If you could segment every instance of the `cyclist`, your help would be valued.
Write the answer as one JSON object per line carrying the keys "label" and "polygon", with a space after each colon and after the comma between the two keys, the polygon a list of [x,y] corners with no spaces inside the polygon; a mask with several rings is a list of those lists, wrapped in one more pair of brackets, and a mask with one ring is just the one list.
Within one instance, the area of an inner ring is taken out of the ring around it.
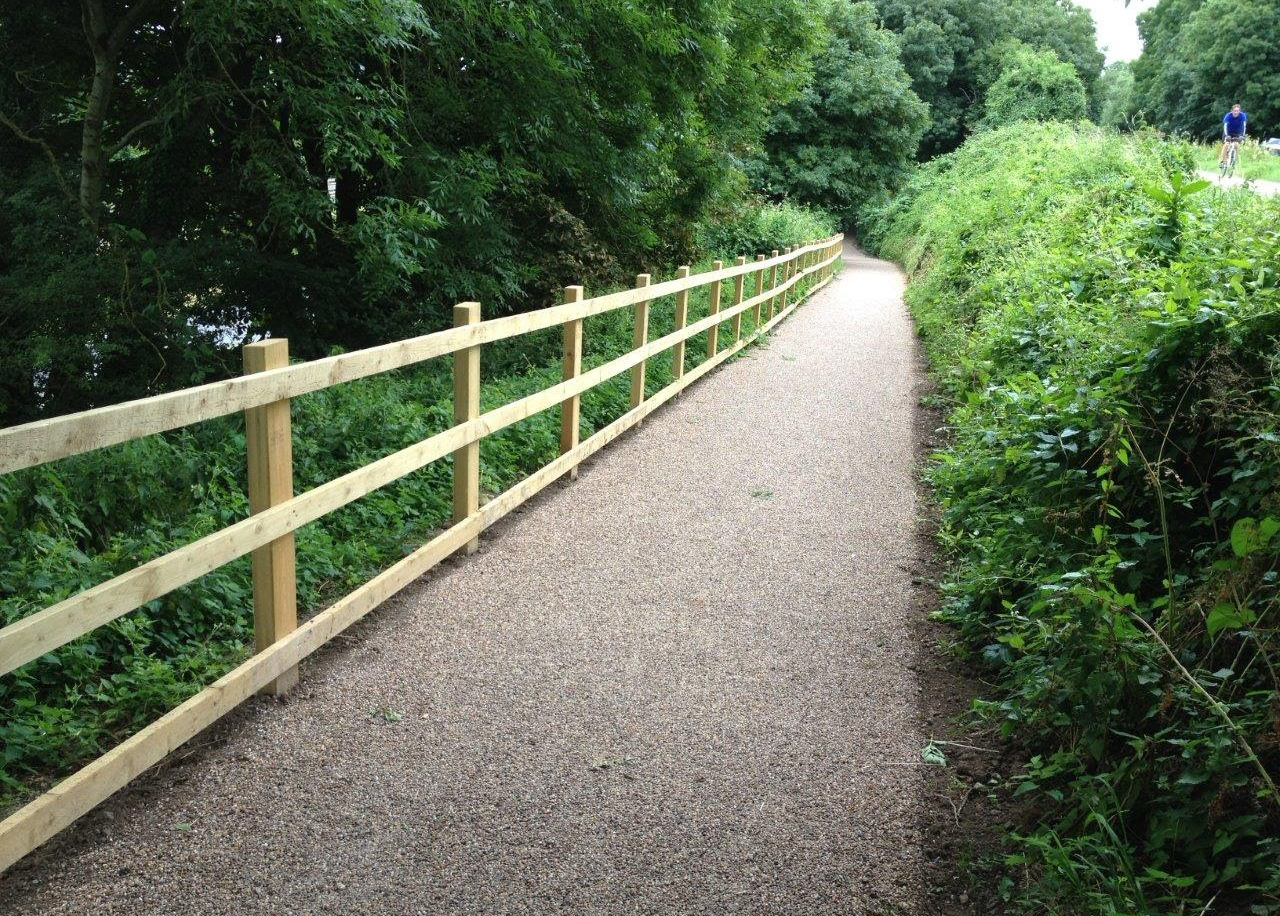
{"label": "cyclist", "polygon": [[1219,159],[1220,167],[1226,164],[1229,145],[1234,142],[1238,143],[1245,137],[1247,130],[1248,116],[1242,109],[1241,105],[1237,103],[1232,106],[1230,111],[1223,117],[1223,142]]}

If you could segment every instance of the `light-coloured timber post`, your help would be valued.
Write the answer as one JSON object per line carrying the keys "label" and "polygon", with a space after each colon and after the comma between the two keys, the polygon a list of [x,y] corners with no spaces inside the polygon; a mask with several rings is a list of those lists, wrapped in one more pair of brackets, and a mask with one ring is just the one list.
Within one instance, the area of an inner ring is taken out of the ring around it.
{"label": "light-coloured timber post", "polygon": [[[710,285],[710,301],[708,315],[715,315],[719,313],[720,309],[722,290],[722,281],[718,279]],[[719,323],[713,325],[708,329],[707,338],[707,359],[714,357],[718,349],[718,335]],[[723,262],[717,259],[713,264],[713,271],[717,272],[723,269]]]}
{"label": "light-coloured timber post", "polygon": [[[770,290],[775,290],[778,284],[779,274],[779,265],[774,264],[771,270],[770,285]],[[777,298],[777,294],[770,296],[768,318],[770,321],[774,317]],[[775,259],[779,256],[779,251],[775,249],[771,253],[771,257]]]}
{"label": "light-coloured timber post", "polygon": [[[734,281],[734,295],[733,306],[738,306],[743,302],[744,296],[745,274],[739,272]],[[742,312],[737,312],[734,317],[732,324],[735,344],[741,340],[742,326]],[[746,266],[746,256],[739,256],[735,262],[738,267]]]}
{"label": "light-coloured timber post", "polygon": [[[793,247],[788,247],[784,250],[787,257],[784,265],[783,278],[784,285],[793,277],[795,260],[792,257]],[[787,307],[790,292],[790,288],[785,288],[781,295],[781,300],[779,306],[779,311],[785,311]]]}
{"label": "light-coloured timber post", "polygon": [[[687,325],[688,305],[689,294],[687,289],[676,293],[675,304],[675,331],[683,329]],[[684,372],[685,342],[681,341],[673,346],[673,375],[676,380],[682,379]],[[689,277],[691,269],[687,266],[680,266],[677,270],[676,279],[682,279]]]}
{"label": "light-coloured timber post", "polygon": [[[764,276],[765,271],[762,267],[755,272],[755,289],[754,294],[757,299],[753,312],[754,322],[754,328],[759,329],[761,322],[761,311],[763,303],[759,298],[763,292]],[[761,254],[756,256],[756,262],[764,261],[765,256]]]}
{"label": "light-coloured timber post", "polygon": [[[455,352],[453,366],[453,401],[455,426],[475,419],[480,416],[480,357],[481,346],[477,345]],[[479,511],[479,440],[461,447],[453,453],[453,524],[461,522]],[[454,305],[454,327],[478,324],[480,320],[480,304],[475,301]],[[467,555],[475,553],[478,548],[478,537],[470,540],[463,548]]]}
{"label": "light-coloured timber post", "polygon": [[[245,420],[250,513],[255,514],[293,498],[290,402],[287,398],[245,410]],[[290,532],[252,551],[251,567],[256,651],[262,651],[297,628],[295,538]],[[243,364],[246,375],[289,366],[287,339],[268,339],[243,346]],[[298,682],[297,666],[288,669],[263,688],[263,694],[282,695]]]}
{"label": "light-coloured timber post", "polygon": [[[648,343],[648,333],[650,300],[645,300],[636,304],[634,311],[633,349],[639,349]],[[644,402],[645,394],[646,361],[641,361],[631,369],[631,385],[629,405],[631,409],[637,408]],[[636,288],[648,287],[651,283],[651,278],[648,273],[637,275],[635,284]]]}
{"label": "light-coloured timber post", "polygon": [[[583,340],[582,318],[564,322],[563,347],[563,379],[567,381],[581,375]],[[574,395],[561,403],[561,427],[560,454],[567,453],[578,445],[580,434],[580,395]],[[584,288],[580,285],[564,287],[564,304],[579,302],[584,298]],[[576,464],[569,472],[569,480],[576,480],[579,474]]]}

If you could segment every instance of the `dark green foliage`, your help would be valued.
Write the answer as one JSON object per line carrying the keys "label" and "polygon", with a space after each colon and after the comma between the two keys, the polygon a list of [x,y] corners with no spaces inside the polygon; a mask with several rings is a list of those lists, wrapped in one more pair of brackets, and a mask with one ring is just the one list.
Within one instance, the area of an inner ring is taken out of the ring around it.
{"label": "dark green foliage", "polygon": [[814,60],[812,81],[798,97],[774,112],[765,138],[763,154],[749,170],[757,186],[776,197],[788,196],[835,214],[845,227],[852,228],[856,215],[870,198],[895,186],[913,161],[927,121],[926,107],[909,88],[909,80],[899,61],[897,37],[877,26],[875,8],[868,2],[834,1],[827,12],[828,43]]}
{"label": "dark green foliage", "polygon": [[1003,62],[998,76],[985,93],[981,126],[987,129],[1024,121],[1038,121],[1082,119],[1086,115],[1087,101],[1084,88],[1072,67],[1062,61],[1052,51],[1035,51],[1024,45],[1012,51]]}
{"label": "dark green foliage", "polygon": [[[230,417],[0,477],[0,626],[13,621],[245,517],[247,515],[243,422]],[[253,640],[249,561],[243,558],[0,678],[0,807],[65,773],[162,714],[246,657]],[[295,489],[307,490],[452,426],[452,381],[447,358],[417,368],[354,382],[297,398],[292,407]],[[444,459],[301,529],[297,535],[299,606],[304,616],[347,592],[424,542],[451,514],[451,467]],[[831,218],[791,206],[762,205],[722,216],[716,231],[702,240],[722,260],[805,243],[834,234]],[[561,381],[559,333],[542,332],[484,347],[482,407],[488,411]],[[490,495],[504,490],[559,455],[559,413],[552,409],[486,438],[481,444],[481,490]],[[632,337],[630,308],[586,319],[584,363],[589,369],[631,350]],[[626,373],[582,396],[583,437],[626,412],[630,392]],[[670,296],[653,304],[650,339],[675,329]],[[650,359],[646,383],[651,394],[672,381],[669,355]],[[708,314],[706,289],[691,294],[690,322]],[[686,346],[689,367],[705,358],[705,334]],[[748,312],[743,332],[755,330]]]}
{"label": "dark green foliage", "polygon": [[235,346],[248,334],[287,335],[297,356],[314,356],[440,328],[456,300],[479,299],[491,315],[542,305],[561,283],[617,281],[634,268],[689,258],[696,224],[741,199],[740,157],[758,141],[770,108],[800,86],[822,27],[801,0],[712,0],[655,7],[624,2],[385,0],[320,3],[301,0],[83,0],[77,4],[5,4],[0,19],[0,315],[8,343],[0,360],[0,424],[106,403],[236,372]]}
{"label": "dark green foliage", "polygon": [[1098,85],[1098,121],[1102,126],[1120,130],[1132,130],[1137,126],[1138,120],[1135,93],[1135,82],[1133,66],[1130,62],[1118,62],[1106,66]]}
{"label": "dark green foliage", "polygon": [[1280,5],[1270,0],[1208,0],[1187,25],[1185,39],[1189,48],[1194,49],[1190,55],[1197,83],[1203,87],[1213,106],[1215,135],[1220,132],[1220,116],[1235,103],[1242,104],[1251,117],[1251,133],[1270,135],[1280,132]]}
{"label": "dark green foliage", "polygon": [[1071,64],[1090,95],[1105,62],[1096,40],[1092,15],[1073,2],[1054,0],[874,0],[886,27],[899,34],[902,42],[902,61],[911,79],[912,90],[929,106],[930,122],[921,151],[925,157],[952,150],[964,139],[966,128],[976,122],[984,91],[999,73],[993,67],[992,54],[1000,55],[1000,46],[1012,40],[1039,50],[1049,50]]}
{"label": "dark green foliage", "polygon": [[1269,136],[1280,132],[1280,7],[1271,0],[1162,0],[1156,7],[1139,15],[1139,28],[1144,41],[1143,54],[1134,65],[1136,106],[1153,126],[1203,139],[1221,136],[1221,118],[1233,103],[1240,103],[1251,116],[1250,133]]}
{"label": "dark green foliage", "polygon": [[956,153],[924,167],[899,199],[881,211],[870,240],[912,272],[908,297],[950,408],[950,443],[936,455],[928,475],[944,511],[940,538],[951,560],[943,612],[999,687],[978,710],[1031,751],[1014,793],[1034,802],[1035,820],[1014,836],[1008,893],[1033,913],[1108,914],[1272,913],[1280,901],[1280,802],[1269,783],[1280,779],[1280,630],[1280,360],[1279,206],[1245,193],[1221,194],[1182,176],[1191,166],[1190,150],[1143,136],[1130,140],[1095,129],[1053,124],[1017,126],[978,135]]}

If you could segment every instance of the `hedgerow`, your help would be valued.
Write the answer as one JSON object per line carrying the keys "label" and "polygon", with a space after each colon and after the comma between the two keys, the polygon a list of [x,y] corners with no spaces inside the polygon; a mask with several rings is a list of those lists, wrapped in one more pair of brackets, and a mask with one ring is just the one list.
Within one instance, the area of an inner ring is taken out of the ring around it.
{"label": "hedgerow", "polygon": [[1189,178],[1191,150],[1149,135],[1126,139],[1086,125],[1021,125],[976,136],[958,151],[922,167],[904,193],[871,215],[868,242],[910,272],[908,299],[949,410],[949,437],[926,471],[943,512],[939,538],[950,563],[942,613],[999,686],[977,709],[1028,752],[1015,793],[1036,804],[1034,823],[1013,832],[1005,894],[1031,912],[1073,914],[1271,913],[1280,910],[1280,652],[1277,648],[1280,550],[1280,363],[1276,358],[1280,321],[1280,205],[1240,192],[1221,192]]}
{"label": "hedgerow", "polygon": [[[20,618],[241,519],[247,514],[243,420],[227,417],[0,477],[0,626]],[[0,809],[10,806],[134,732],[246,658],[253,644],[249,561],[244,557],[0,678]],[[447,358],[414,368],[365,379],[296,398],[292,405],[295,492],[302,492],[452,426],[452,382]],[[404,556],[450,520],[451,464],[441,460],[297,531],[299,607],[305,617]],[[705,228],[707,256],[695,269],[709,270],[713,256],[731,263],[736,254],[799,245],[834,233],[832,217],[790,205],[769,205],[722,217],[720,226]],[[482,409],[489,410],[560,382],[560,333],[553,329],[486,346],[482,355]],[[501,492],[558,455],[559,412],[551,409],[488,437],[481,442],[482,494]],[[589,368],[632,350],[631,309],[586,318],[584,364]],[[584,437],[627,411],[630,388],[626,373],[582,395],[582,425]],[[670,296],[651,307],[650,340],[675,329]],[[669,355],[649,359],[646,384],[651,394],[673,380]],[[690,295],[689,321],[707,315],[708,293],[705,288]],[[705,333],[685,346],[690,368],[705,359]],[[721,301],[731,303],[732,283],[726,282]],[[753,330],[751,312],[745,314],[744,333]]]}

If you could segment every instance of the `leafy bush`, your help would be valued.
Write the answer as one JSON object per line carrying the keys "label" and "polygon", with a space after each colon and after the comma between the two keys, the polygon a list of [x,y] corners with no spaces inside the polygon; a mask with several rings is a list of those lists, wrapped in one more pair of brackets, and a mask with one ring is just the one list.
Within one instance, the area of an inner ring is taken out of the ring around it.
{"label": "leafy bush", "polygon": [[984,98],[981,128],[992,128],[1023,121],[1067,120],[1085,118],[1087,108],[1086,90],[1074,69],[1051,51],[1037,51],[1024,46],[1012,51]]}
{"label": "leafy bush", "polygon": [[787,202],[775,203],[756,201],[751,205],[735,209],[714,222],[709,222],[700,226],[696,237],[701,250],[725,253],[726,257],[731,252],[751,252],[768,254],[771,250],[799,246],[815,239],[830,237],[837,231],[835,218],[824,211]]}
{"label": "leafy bush", "polygon": [[1089,126],[1020,125],[975,136],[960,150],[921,169],[904,194],[875,213],[869,241],[911,272],[908,299],[950,410],[950,438],[927,472],[943,511],[940,540],[951,561],[943,611],[999,686],[978,710],[1031,749],[1016,792],[1036,798],[1039,820],[1012,836],[1010,894],[1035,913],[1272,913],[1280,902],[1280,654],[1276,642],[1280,612],[1280,360],[1275,357],[1280,326],[1280,208],[1246,193],[1219,193],[1185,177],[1192,151],[1148,136],[1123,138]]}
{"label": "leafy bush", "polygon": [[[221,528],[247,515],[243,421],[228,417],[0,477],[0,627]],[[0,809],[76,767],[167,711],[248,656],[253,640],[249,560],[244,557],[0,678]],[[452,426],[452,383],[448,360],[435,360],[415,368],[352,382],[295,399],[292,408],[295,491],[302,492]],[[361,499],[297,531],[299,606],[303,615],[321,608],[413,550],[450,520],[451,467],[444,459]],[[560,382],[560,333],[549,331],[487,345],[482,355],[482,409],[489,410]],[[697,269],[709,270],[713,258],[726,260],[829,236],[831,219],[794,206],[763,207],[741,221],[706,230],[710,247]],[[481,443],[481,490],[488,495],[505,490],[558,455],[559,413],[551,409],[486,438]],[[593,368],[632,349],[630,309],[586,318],[584,366]],[[625,373],[582,395],[584,436],[626,412],[631,389]],[[649,360],[646,385],[652,394],[673,380],[669,355]],[[669,296],[651,308],[651,340],[675,329]],[[703,288],[690,294],[689,321],[708,314],[709,292]],[[705,359],[705,333],[685,346],[690,368]],[[732,283],[725,284],[722,301],[730,302]],[[743,333],[754,330],[747,311]]]}

